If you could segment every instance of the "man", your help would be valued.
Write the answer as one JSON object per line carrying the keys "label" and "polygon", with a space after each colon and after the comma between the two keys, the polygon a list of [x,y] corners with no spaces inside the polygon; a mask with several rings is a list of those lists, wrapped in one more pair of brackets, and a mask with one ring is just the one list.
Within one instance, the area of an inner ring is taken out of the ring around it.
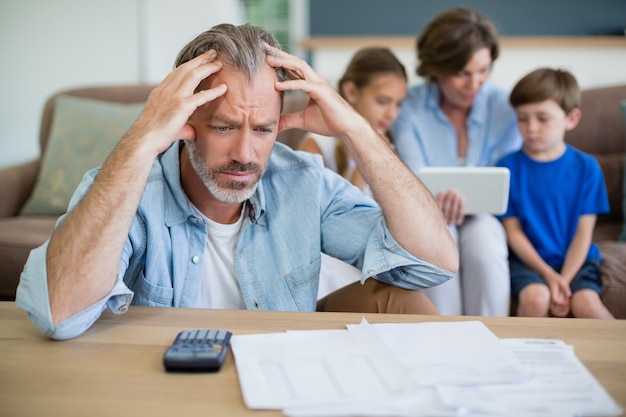
{"label": "man", "polygon": [[[31,254],[21,278],[16,300],[43,334],[58,340],[77,336],[89,328],[105,308],[122,314],[131,302],[139,305],[315,311],[321,251],[362,268],[365,285],[380,282],[411,290],[436,285],[452,277],[458,265],[458,254],[437,205],[429,193],[389,149],[370,126],[330,86],[303,61],[272,46],[277,44],[272,35],[255,26],[218,25],[190,42],[178,56],[175,70],[150,94],[142,113],[99,170],[90,171],[76,191],[67,214],[61,217],[51,239]],[[336,174],[324,169],[320,157],[294,152],[275,141],[279,130],[298,128],[344,139],[362,174],[371,187],[380,207]],[[302,90],[311,97],[303,112],[280,116],[282,96],[286,90]]]}

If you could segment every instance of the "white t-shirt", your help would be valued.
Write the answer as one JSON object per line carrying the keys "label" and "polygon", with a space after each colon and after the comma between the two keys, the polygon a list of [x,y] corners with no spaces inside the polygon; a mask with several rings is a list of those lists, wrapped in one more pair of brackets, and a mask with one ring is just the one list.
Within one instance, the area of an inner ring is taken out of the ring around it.
{"label": "white t-shirt", "polygon": [[246,308],[236,275],[234,264],[234,253],[237,242],[245,224],[249,221],[245,204],[243,204],[241,215],[238,221],[232,224],[220,224],[209,219],[200,212],[197,208],[193,207],[197,215],[202,218],[207,226],[208,232],[204,250],[203,271],[203,279],[198,297],[197,306],[207,308],[242,309]]}

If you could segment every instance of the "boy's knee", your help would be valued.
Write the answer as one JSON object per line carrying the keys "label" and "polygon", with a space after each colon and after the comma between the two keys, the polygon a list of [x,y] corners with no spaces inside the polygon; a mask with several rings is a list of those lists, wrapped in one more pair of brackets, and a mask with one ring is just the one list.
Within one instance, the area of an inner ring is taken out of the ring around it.
{"label": "boy's knee", "polygon": [[548,315],[550,304],[550,293],[548,288],[542,284],[533,284],[526,286],[520,293],[517,314],[519,316],[544,317]]}
{"label": "boy's knee", "polygon": [[579,318],[601,318],[605,316],[607,311],[600,298],[599,294],[592,290],[588,289],[589,290],[581,290],[574,293],[571,299],[571,311],[573,316]]}

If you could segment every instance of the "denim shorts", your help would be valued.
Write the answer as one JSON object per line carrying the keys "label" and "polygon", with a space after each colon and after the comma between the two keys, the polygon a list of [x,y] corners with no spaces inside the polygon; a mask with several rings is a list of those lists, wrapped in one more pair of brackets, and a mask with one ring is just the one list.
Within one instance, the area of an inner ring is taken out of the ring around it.
{"label": "denim shorts", "polygon": [[[600,269],[601,259],[592,259],[586,261],[576,275],[570,284],[571,291],[574,293],[583,289],[590,289],[601,295],[602,281]],[[548,285],[539,274],[518,260],[510,260],[509,264],[511,283],[511,295],[517,298],[522,289],[530,284],[537,283]],[[561,268],[555,268],[556,272],[560,272]]]}

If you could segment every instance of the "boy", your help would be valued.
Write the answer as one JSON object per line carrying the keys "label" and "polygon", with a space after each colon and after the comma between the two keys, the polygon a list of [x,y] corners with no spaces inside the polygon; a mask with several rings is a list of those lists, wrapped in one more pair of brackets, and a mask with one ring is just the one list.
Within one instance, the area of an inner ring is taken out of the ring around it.
{"label": "boy", "polygon": [[497,163],[511,171],[511,184],[508,209],[500,218],[506,231],[510,253],[511,292],[518,300],[517,316],[544,317],[550,315],[559,317],[614,318],[600,300],[601,282],[600,265],[602,260],[598,248],[591,240],[597,215],[610,211],[602,170],[594,158],[566,144],[564,138],[566,132],[576,127],[581,117],[579,88],[575,77],[567,71],[544,68],[533,71],[518,82],[510,94],[510,102],[516,110],[519,129],[523,137],[523,148],[504,157]]}

